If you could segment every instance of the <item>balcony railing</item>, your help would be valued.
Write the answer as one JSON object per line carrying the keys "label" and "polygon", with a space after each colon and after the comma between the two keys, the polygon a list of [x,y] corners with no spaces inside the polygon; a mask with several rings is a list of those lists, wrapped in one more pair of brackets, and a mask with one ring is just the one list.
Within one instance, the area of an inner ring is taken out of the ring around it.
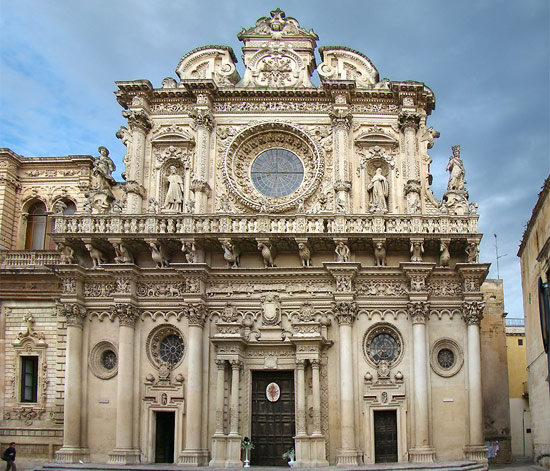
{"label": "balcony railing", "polygon": [[506,317],[505,322],[506,327],[525,327],[525,319],[523,318],[507,318]]}
{"label": "balcony railing", "polygon": [[478,216],[458,216],[436,215],[432,216],[398,215],[349,215],[321,214],[273,215],[269,214],[241,215],[220,214],[216,215],[192,215],[188,214],[172,215],[71,215],[56,217],[55,230],[56,234],[159,234],[228,234],[232,235],[259,234],[319,234],[351,235],[356,234],[447,234],[451,236],[477,234],[478,230]]}
{"label": "balcony railing", "polygon": [[58,251],[34,250],[5,250],[0,252],[0,267],[5,268],[20,268],[50,265],[59,263],[60,259],[60,255]]}

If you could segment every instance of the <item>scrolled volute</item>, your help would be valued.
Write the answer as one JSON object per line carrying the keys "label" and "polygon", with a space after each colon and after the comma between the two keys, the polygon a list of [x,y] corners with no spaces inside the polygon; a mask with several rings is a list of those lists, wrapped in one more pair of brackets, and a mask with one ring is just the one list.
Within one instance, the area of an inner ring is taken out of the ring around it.
{"label": "scrolled volute", "polygon": [[77,303],[62,303],[59,308],[59,314],[66,317],[67,326],[73,326],[82,328],[83,322],[86,317],[86,308],[81,305]]}

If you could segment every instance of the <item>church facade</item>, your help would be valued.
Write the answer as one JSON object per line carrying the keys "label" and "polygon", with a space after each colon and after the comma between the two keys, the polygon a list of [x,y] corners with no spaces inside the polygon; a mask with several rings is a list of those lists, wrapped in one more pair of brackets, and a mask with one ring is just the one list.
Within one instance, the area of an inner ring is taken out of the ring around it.
{"label": "church facade", "polygon": [[[483,404],[480,325],[486,303],[481,288],[490,267],[478,261],[479,241],[477,205],[469,200],[459,145],[451,148],[448,188],[441,201],[432,194],[429,151],[439,134],[426,123],[436,104],[433,92],[421,82],[381,80],[376,68],[364,54],[342,46],[319,47],[320,63],[316,64],[317,35],[277,9],[238,36],[243,43],[244,74],[240,76],[231,47],[207,46],[188,52],[175,67],[178,79],[166,78],[159,89],[146,80],[117,82],[116,97],[128,122],[116,133],[126,147],[124,182],[115,182],[109,150],[99,147],[99,156],[24,158],[5,148],[0,155],[2,322],[2,436],[15,436],[40,424],[35,442],[61,463],[87,461],[117,464],[172,462],[193,466],[233,467],[243,465],[242,440],[252,440],[251,464],[285,464],[280,455],[289,451],[297,467],[349,466],[379,462],[486,461]],[[311,81],[316,70],[321,84]]]}

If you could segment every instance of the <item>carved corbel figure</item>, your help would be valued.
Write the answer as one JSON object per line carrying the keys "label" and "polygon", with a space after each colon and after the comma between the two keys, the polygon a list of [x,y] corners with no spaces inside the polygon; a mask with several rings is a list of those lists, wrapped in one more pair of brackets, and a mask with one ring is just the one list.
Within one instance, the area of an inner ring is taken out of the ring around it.
{"label": "carved corbel figure", "polygon": [[272,244],[265,242],[260,241],[258,244],[258,251],[259,249],[263,258],[265,268],[272,267],[277,267],[274,263],[274,250]]}
{"label": "carved corbel figure", "polygon": [[93,264],[92,268],[99,268],[99,265],[102,264],[107,263],[107,261],[104,255],[100,250],[96,248],[90,243],[86,243],[85,246],[89,253],[92,260],[92,264]]}
{"label": "carved corbel figure", "polygon": [[57,248],[60,252],[60,262],[64,264],[69,264],[76,263],[76,259],[74,255],[74,249],[73,249],[69,246],[61,242],[57,242]]}
{"label": "carved corbel figure", "polygon": [[479,246],[477,242],[469,242],[468,246],[466,247],[467,263],[478,263],[479,261]]}
{"label": "carved corbel figure", "polygon": [[410,256],[410,261],[413,262],[422,262],[422,254],[424,253],[424,249],[423,242],[419,241],[411,241],[410,250],[411,258]]}
{"label": "carved corbel figure", "polygon": [[182,252],[184,253],[187,263],[195,263],[196,261],[196,247],[194,242],[182,241]]}
{"label": "carved corbel figure", "polygon": [[169,262],[165,252],[164,247],[160,243],[156,242],[148,242],[151,249],[151,253],[152,259],[155,263],[157,268],[165,268],[169,267]]}
{"label": "carved corbel figure", "polygon": [[350,260],[350,250],[348,246],[342,241],[341,241],[337,243],[335,251],[337,258],[337,262],[349,262]]}
{"label": "carved corbel figure", "polygon": [[386,261],[386,248],[385,243],[381,241],[377,241],[374,246],[374,250],[375,266],[380,267],[386,266],[387,262]]}
{"label": "carved corbel figure", "polygon": [[227,268],[236,268],[240,267],[240,249],[238,245],[234,244],[230,241],[225,241],[221,243],[224,251],[224,259],[227,263]]}
{"label": "carved corbel figure", "polygon": [[120,242],[121,243],[115,243],[113,244],[115,248],[116,255],[115,259],[114,259],[116,263],[125,263],[134,264],[134,258],[124,243]]}
{"label": "carved corbel figure", "polygon": [[299,242],[298,245],[299,251],[299,255],[302,262],[302,266],[305,267],[311,267],[311,251],[307,244],[304,242]]}
{"label": "carved corbel figure", "polygon": [[449,267],[450,261],[450,254],[448,248],[448,243],[442,241],[440,245],[440,266],[445,267]]}

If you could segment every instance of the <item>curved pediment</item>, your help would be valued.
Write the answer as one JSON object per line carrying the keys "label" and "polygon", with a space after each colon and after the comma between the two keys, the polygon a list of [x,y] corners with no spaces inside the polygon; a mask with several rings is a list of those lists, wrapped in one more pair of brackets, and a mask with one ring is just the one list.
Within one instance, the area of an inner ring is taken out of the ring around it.
{"label": "curved pediment", "polygon": [[240,80],[240,77],[235,66],[237,59],[232,49],[227,46],[204,46],[191,51],[181,59],[176,68],[176,72],[182,81],[187,80],[212,80],[220,87],[232,86]]}
{"label": "curved pediment", "polygon": [[375,85],[379,80],[379,73],[368,57],[352,49],[340,46],[326,46],[319,49],[322,58],[322,62],[317,69],[319,75],[322,81],[332,81],[336,80],[355,81],[357,88],[369,88]]}
{"label": "curved pediment", "polygon": [[355,144],[360,147],[384,146],[394,148],[398,146],[399,144],[398,140],[394,137],[388,134],[381,128],[377,126],[374,126],[358,136],[355,140]]}

